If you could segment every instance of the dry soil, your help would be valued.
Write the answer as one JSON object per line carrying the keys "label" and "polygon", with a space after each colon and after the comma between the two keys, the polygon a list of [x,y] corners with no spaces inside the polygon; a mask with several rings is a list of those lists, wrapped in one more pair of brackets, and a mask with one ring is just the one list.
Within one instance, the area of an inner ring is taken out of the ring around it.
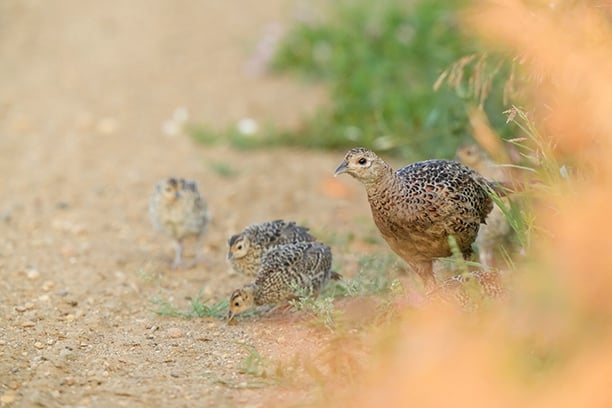
{"label": "dry soil", "polygon": [[[0,5],[0,406],[268,406],[272,401],[282,405],[313,399],[312,390],[273,385],[260,387],[240,369],[251,347],[272,360],[290,359],[294,354],[315,355],[326,336],[322,329],[299,323],[290,315],[243,319],[234,327],[212,318],[185,318],[156,315],[152,297],[159,296],[185,311],[196,295],[215,302],[246,281],[231,272],[225,258],[227,237],[250,223],[279,217],[304,222],[326,237],[372,229],[362,188],[348,178],[336,181],[331,175],[342,154],[280,149],[238,152],[222,144],[211,147],[196,144],[185,134],[169,132],[166,124],[177,107],[186,107],[192,120],[223,129],[246,117],[283,126],[299,126],[301,119],[325,102],[325,91],[286,78],[259,73],[262,38],[289,24],[304,9],[284,0],[240,1],[153,0],[61,1],[5,0]],[[147,203],[155,181],[170,174],[197,179],[215,217],[203,246],[208,262],[189,270],[173,271],[168,266],[173,254],[171,241],[153,231],[147,215]],[[351,261],[356,255],[335,250],[335,258]]]}

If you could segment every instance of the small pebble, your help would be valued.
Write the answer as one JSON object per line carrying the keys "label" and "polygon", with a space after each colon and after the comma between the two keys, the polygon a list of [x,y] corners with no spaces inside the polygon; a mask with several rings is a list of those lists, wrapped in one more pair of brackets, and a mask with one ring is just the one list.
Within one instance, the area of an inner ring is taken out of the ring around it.
{"label": "small pebble", "polygon": [[61,255],[65,257],[65,258],[72,257],[76,254],[76,249],[71,245],[64,245],[60,250]]}
{"label": "small pebble", "polygon": [[283,344],[287,341],[286,340],[283,336],[277,338],[277,343],[282,344]]}
{"label": "small pebble", "polygon": [[34,345],[34,347],[38,349],[42,349],[44,347],[43,343],[39,342],[35,342]]}
{"label": "small pebble", "polygon": [[22,313],[20,312],[25,312],[27,309],[26,310],[25,306],[23,306],[19,305],[14,307],[15,311],[19,312]]}
{"label": "small pebble", "polygon": [[10,390],[6,392],[1,396],[0,397],[0,403],[2,406],[11,404],[16,401],[17,396],[16,392]]}
{"label": "small pebble", "polygon": [[116,130],[118,125],[117,121],[113,118],[102,118],[96,125],[96,131],[102,134],[107,135],[114,133]]}
{"label": "small pebble", "polygon": [[169,337],[174,338],[178,338],[183,336],[183,331],[179,328],[174,327],[169,329],[168,330],[167,332]]}
{"label": "small pebble", "polygon": [[48,280],[44,282],[42,286],[42,290],[47,292],[51,290],[55,285],[56,284],[52,281]]}
{"label": "small pebble", "polygon": [[39,278],[40,277],[40,273],[38,270],[34,269],[28,269],[26,272],[26,274],[27,278],[31,280],[35,280]]}
{"label": "small pebble", "polygon": [[33,327],[37,324],[35,322],[31,321],[26,321],[22,323],[21,326],[25,328]]}
{"label": "small pebble", "polygon": [[78,305],[78,301],[74,299],[65,299],[65,303],[66,303],[70,306],[74,307]]}

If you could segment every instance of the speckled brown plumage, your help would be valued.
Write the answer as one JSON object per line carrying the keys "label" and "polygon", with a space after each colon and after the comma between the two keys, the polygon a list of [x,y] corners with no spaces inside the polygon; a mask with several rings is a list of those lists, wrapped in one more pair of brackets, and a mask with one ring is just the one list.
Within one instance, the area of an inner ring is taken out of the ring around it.
{"label": "speckled brown plumage", "polygon": [[460,306],[463,310],[470,311],[477,310],[483,301],[502,299],[506,296],[507,291],[502,281],[502,277],[498,272],[490,271],[472,271],[454,276],[442,282],[433,290],[427,294],[427,298],[432,301],[437,302]]}
{"label": "speckled brown plumage", "polygon": [[174,239],[176,244],[175,257],[171,266],[175,268],[182,265],[183,239],[192,236],[196,237],[196,257],[201,257],[201,241],[210,218],[206,202],[200,193],[195,181],[172,177],[159,181],[156,185],[149,204],[149,214],[155,229],[161,231]]}
{"label": "speckled brown plumage", "polygon": [[[503,212],[498,206],[495,206],[486,219],[486,224],[481,226],[475,242],[479,250],[479,258],[481,263],[487,268],[491,267],[494,262],[495,256],[509,239],[512,233],[512,229]],[[490,159],[486,152],[476,145],[472,144],[461,147],[457,150],[456,157],[463,163],[489,179],[501,182],[510,182],[510,175],[507,170]],[[501,198],[505,205],[509,205],[508,198]]]}
{"label": "speckled brown plumage", "polygon": [[298,225],[293,221],[275,220],[248,226],[241,232],[230,237],[228,241],[229,247],[227,257],[234,269],[238,272],[251,276],[255,276],[259,269],[263,253],[274,246],[291,243],[315,241],[315,238],[308,232],[308,228]]}
{"label": "speckled brown plumage", "polygon": [[331,270],[332,260],[332,250],[326,245],[318,242],[300,242],[275,246],[264,253],[260,267],[254,282],[234,291],[230,298],[228,319],[230,320],[237,314],[256,306],[273,305],[293,299],[300,293],[307,293],[316,295],[330,279],[339,279],[341,276]]}
{"label": "speckled brown plumage", "polygon": [[465,256],[471,255],[471,246],[477,235],[480,224],[484,222],[493,205],[487,191],[497,187],[474,171],[456,161],[440,160],[430,160],[414,163],[395,171],[383,160],[370,150],[363,148],[355,148],[348,151],[343,161],[334,174],[348,173],[364,184],[374,221],[382,235],[393,251],[403,258],[423,280],[426,286],[431,287],[435,285],[432,264],[434,259],[451,255],[449,236],[453,236],[459,248]]}

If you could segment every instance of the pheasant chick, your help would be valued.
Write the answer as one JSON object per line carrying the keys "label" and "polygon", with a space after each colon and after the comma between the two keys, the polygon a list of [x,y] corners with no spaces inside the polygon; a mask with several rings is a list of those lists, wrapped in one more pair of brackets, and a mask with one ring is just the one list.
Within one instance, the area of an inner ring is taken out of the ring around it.
{"label": "pheasant chick", "polygon": [[234,291],[230,296],[228,318],[228,323],[238,314],[257,306],[273,305],[297,298],[299,294],[305,293],[317,295],[323,287],[330,279],[339,280],[342,276],[331,270],[332,258],[332,251],[327,245],[317,242],[300,242],[275,246],[267,251],[262,258],[261,266],[254,282]]}
{"label": "pheasant chick", "polygon": [[175,240],[175,256],[171,266],[176,268],[182,265],[183,249],[183,242],[186,237],[196,237],[196,259],[202,259],[201,241],[210,218],[206,202],[200,193],[195,181],[172,177],[159,181],[156,185],[149,204],[149,214],[155,229],[161,231]]}
{"label": "pheasant chick", "polygon": [[227,258],[232,266],[237,272],[250,276],[255,276],[259,269],[263,253],[272,247],[278,245],[300,242],[308,242],[316,240],[308,231],[308,228],[298,225],[293,221],[275,220],[248,226],[241,232],[230,237],[228,241],[229,248]]}

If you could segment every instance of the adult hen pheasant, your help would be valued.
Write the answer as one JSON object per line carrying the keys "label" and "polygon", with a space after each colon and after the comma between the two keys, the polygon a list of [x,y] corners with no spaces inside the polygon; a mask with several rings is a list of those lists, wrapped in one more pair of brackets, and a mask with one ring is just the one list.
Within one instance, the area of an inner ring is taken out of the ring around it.
{"label": "adult hen pheasant", "polygon": [[[492,267],[496,254],[507,244],[512,234],[512,229],[505,215],[499,207],[496,205],[486,219],[486,224],[481,226],[475,242],[479,250],[479,256],[481,264],[486,268]],[[459,148],[456,153],[456,158],[463,163],[489,179],[501,182],[510,182],[511,178],[508,169],[503,167],[492,161],[483,149],[476,145],[471,144]],[[508,198],[501,198],[505,205],[509,205]]]}
{"label": "adult hen pheasant", "polygon": [[471,246],[477,236],[480,224],[485,222],[487,216],[494,206],[489,194],[489,190],[495,190],[497,186],[472,170],[458,162],[446,160],[430,160],[413,163],[396,171],[368,148],[352,148],[346,155],[343,161],[335,171],[336,176],[346,172],[361,182],[365,187],[373,218],[381,234],[393,251],[403,258],[422,279],[426,287],[430,289],[436,284],[433,272],[433,259],[450,256],[451,252],[449,237],[453,236],[459,248],[466,257],[472,253]]}

